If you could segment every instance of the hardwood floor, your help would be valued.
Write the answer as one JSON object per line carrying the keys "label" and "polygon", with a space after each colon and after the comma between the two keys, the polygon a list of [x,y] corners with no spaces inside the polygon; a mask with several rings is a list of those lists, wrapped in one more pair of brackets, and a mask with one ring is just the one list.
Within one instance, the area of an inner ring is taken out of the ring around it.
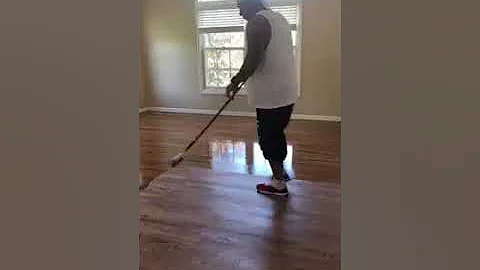
{"label": "hardwood floor", "polygon": [[140,261],[142,270],[164,269],[181,270],[210,270],[214,269],[231,270],[289,270],[293,269],[314,270],[340,270],[340,197],[339,185],[335,183],[292,180],[289,184],[291,196],[287,198],[273,198],[257,194],[254,187],[263,177],[193,168],[189,168],[183,164],[176,168],[168,171],[151,183],[149,187],[141,191]]}
{"label": "hardwood floor", "polygon": [[[217,120],[191,150],[187,155],[184,164],[195,167],[207,168],[217,171],[233,172],[261,176],[270,175],[271,171],[260,150],[257,143],[255,118],[220,116]],[[286,168],[293,177],[310,181],[331,182],[340,182],[340,123],[332,122],[292,120],[287,131],[287,136],[289,147],[289,154],[285,163]],[[183,151],[184,147],[189,143],[208,122],[212,116],[206,115],[200,115],[145,113],[140,116],[141,134],[141,178],[148,182],[169,169],[168,159]]]}

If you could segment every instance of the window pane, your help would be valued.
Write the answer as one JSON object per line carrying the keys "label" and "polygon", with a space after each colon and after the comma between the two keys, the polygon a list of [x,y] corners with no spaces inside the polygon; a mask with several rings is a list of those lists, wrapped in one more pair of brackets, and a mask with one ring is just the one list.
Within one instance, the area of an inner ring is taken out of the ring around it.
{"label": "window pane", "polygon": [[212,69],[208,69],[206,73],[206,83],[207,87],[226,87],[230,81],[231,78],[230,74],[230,70]]}
{"label": "window pane", "polygon": [[244,33],[242,32],[228,32],[226,33],[206,33],[202,34],[203,45],[205,48],[226,47],[238,47],[243,48],[244,46]]}
{"label": "window pane", "polygon": [[209,87],[217,87],[218,85],[217,78],[215,70],[207,70],[206,75],[206,86]]}
{"label": "window pane", "polygon": [[241,68],[242,65],[244,60],[244,51],[242,50],[231,50],[231,67],[235,69],[237,69]]}
{"label": "window pane", "polygon": [[222,68],[229,68],[230,66],[229,51],[227,50],[206,50],[204,56],[205,54],[205,57],[206,67],[210,69],[211,68],[217,69]]}
{"label": "window pane", "polygon": [[218,71],[219,85],[221,87],[226,87],[229,83],[231,79],[230,72],[230,70],[220,70],[222,71]]}

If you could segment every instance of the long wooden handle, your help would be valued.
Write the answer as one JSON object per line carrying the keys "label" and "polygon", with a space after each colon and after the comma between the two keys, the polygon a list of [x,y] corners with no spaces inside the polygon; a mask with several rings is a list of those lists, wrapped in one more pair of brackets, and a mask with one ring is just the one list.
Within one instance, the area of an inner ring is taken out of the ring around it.
{"label": "long wooden handle", "polygon": [[216,119],[221,113],[228,105],[234,98],[243,85],[245,83],[241,83],[233,94],[231,98],[229,98],[219,110],[216,114],[204,128],[189,145],[186,147],[184,152],[187,152],[196,142],[205,132],[213,123]]}

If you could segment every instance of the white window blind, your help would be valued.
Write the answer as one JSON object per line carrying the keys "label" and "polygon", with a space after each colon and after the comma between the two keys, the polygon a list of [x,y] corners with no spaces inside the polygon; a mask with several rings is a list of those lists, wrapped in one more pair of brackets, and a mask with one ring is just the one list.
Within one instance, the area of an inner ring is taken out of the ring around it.
{"label": "white window blind", "polygon": [[237,28],[241,31],[245,24],[245,20],[239,15],[239,11],[235,9],[219,9],[215,10],[203,10],[199,11],[198,18],[198,24],[200,29],[219,28]]}
{"label": "white window blind", "polygon": [[[198,26],[200,30],[219,28],[229,28],[237,30],[241,29],[245,26],[246,22],[240,15],[237,6],[237,1],[227,0],[198,0]],[[282,14],[288,21],[292,28],[296,28],[298,21],[298,15],[297,4],[298,0],[282,1],[271,0],[267,6],[273,10]]]}

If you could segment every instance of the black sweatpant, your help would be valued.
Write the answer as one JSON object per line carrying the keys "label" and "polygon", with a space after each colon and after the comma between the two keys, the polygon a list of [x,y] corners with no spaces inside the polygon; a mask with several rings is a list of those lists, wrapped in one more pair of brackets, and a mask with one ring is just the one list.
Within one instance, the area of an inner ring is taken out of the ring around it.
{"label": "black sweatpant", "polygon": [[273,109],[256,109],[257,117],[257,133],[260,147],[266,160],[270,161],[283,163],[287,155],[287,143],[284,131],[288,125],[293,110],[294,104]]}

